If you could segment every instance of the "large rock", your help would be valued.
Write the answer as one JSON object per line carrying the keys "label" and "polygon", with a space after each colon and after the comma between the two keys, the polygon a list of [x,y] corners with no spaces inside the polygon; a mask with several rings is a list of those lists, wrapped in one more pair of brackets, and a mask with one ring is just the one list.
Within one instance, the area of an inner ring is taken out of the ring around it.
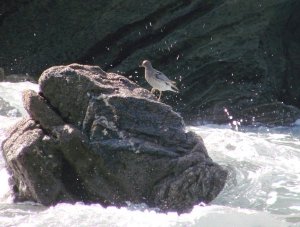
{"label": "large rock", "polygon": [[145,86],[141,70],[137,67],[140,61],[146,58],[152,61],[154,66],[179,82],[181,91],[178,97],[164,95],[165,102],[170,103],[183,113],[186,119],[212,121],[216,123],[224,123],[230,121],[224,111],[225,107],[235,120],[243,119],[243,123],[250,124],[258,122],[273,124],[288,124],[300,117],[300,80],[298,76],[300,53],[300,1],[296,0],[235,0],[204,0],[186,1],[170,0],[162,1],[158,0],[142,1],[135,0],[119,1],[95,1],[91,4],[78,0],[69,1],[63,0],[49,3],[36,0],[26,1],[11,1],[5,0],[0,23],[0,66],[14,73],[27,73],[38,76],[48,66],[75,62],[101,65],[105,70],[110,69],[122,72]]}
{"label": "large rock", "polygon": [[207,203],[214,199],[222,189],[226,180],[227,172],[221,167],[210,159],[201,138],[192,132],[187,132],[181,116],[174,112],[170,106],[157,102],[155,97],[149,92],[122,76],[111,73],[106,73],[98,67],[74,64],[67,66],[59,66],[50,68],[43,73],[39,81],[41,92],[27,91],[23,94],[24,105],[30,117],[25,118],[12,128],[7,139],[3,142],[2,147],[7,166],[13,177],[14,189],[17,200],[34,200],[45,205],[49,205],[64,201],[69,202],[77,201],[90,202],[98,202],[104,205],[124,205],[127,200],[136,203],[146,202],[150,207],[158,207],[162,210],[169,210],[183,212],[202,201]]}

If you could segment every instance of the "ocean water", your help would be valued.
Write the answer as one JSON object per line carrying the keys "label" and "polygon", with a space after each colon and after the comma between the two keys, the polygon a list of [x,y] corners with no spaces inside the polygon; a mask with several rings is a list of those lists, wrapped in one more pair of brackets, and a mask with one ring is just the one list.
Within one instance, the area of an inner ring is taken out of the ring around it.
{"label": "ocean water", "polygon": [[[229,175],[226,186],[216,199],[209,204],[197,204],[191,212],[179,215],[175,213],[161,213],[154,209],[150,209],[144,204],[132,204],[128,202],[127,206],[119,208],[113,206],[105,208],[98,204],[90,205],[79,203],[73,205],[62,203],[48,208],[31,202],[13,204],[8,181],[9,176],[5,168],[2,152],[0,154],[0,227],[5,226],[56,226],[118,226],[193,226],[216,227],[271,227],[300,226],[300,126],[296,122],[295,126],[271,128],[263,127],[241,128],[234,130],[228,125],[208,125],[188,128],[202,136],[208,151],[212,159],[228,169]],[[22,105],[21,96],[22,89],[30,89],[38,90],[37,85],[26,82],[20,83],[0,83],[0,97],[7,101],[22,114],[27,114]],[[0,143],[6,137],[5,130],[21,118],[10,116],[0,116]]]}

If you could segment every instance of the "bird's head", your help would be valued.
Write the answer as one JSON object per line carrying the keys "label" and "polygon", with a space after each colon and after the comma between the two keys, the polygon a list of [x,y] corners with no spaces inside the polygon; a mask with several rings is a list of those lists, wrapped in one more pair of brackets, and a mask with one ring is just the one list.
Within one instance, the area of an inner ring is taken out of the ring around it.
{"label": "bird's head", "polygon": [[146,68],[151,67],[152,67],[151,62],[149,60],[145,60],[138,66]]}

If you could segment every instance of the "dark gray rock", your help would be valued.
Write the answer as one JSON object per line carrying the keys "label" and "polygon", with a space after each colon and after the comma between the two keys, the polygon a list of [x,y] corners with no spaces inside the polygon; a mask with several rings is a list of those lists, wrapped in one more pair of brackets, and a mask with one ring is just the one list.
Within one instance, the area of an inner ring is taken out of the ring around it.
{"label": "dark gray rock", "polygon": [[36,80],[32,77],[27,74],[11,74],[9,75],[5,75],[5,77],[3,79],[4,82],[10,82],[15,83],[29,81],[29,82],[36,83]]}
{"label": "dark gray rock", "polygon": [[[37,78],[44,69],[50,66],[75,62],[101,65],[106,70],[119,71],[139,82],[143,86],[148,86],[143,77],[143,71],[137,68],[142,59],[150,59],[155,67],[179,82],[180,92],[179,96],[166,92],[163,97],[166,103],[170,103],[189,121],[205,120],[217,123],[226,123],[230,121],[222,109],[227,108],[235,120],[242,119],[244,124],[253,124],[252,119],[259,119],[264,123],[279,125],[291,123],[300,117],[300,80],[298,75],[300,54],[300,31],[299,20],[300,2],[296,0],[254,0],[242,1],[222,0],[210,1],[206,0],[184,1],[171,0],[163,1],[156,0],[146,1],[128,0],[121,3],[114,1],[92,1],[88,3],[78,0],[53,2],[32,0],[12,1],[4,0],[3,5],[3,14],[0,18],[0,51],[0,66],[13,73],[29,73]],[[285,112],[291,117],[271,114],[276,111]],[[269,105],[267,109],[259,107]],[[261,119],[262,114],[268,116]],[[260,113],[259,109],[266,111]]]}
{"label": "dark gray rock", "polygon": [[2,144],[3,156],[4,157],[9,171],[12,175],[13,183],[13,188],[16,201],[32,200],[47,205],[55,204],[58,201],[75,201],[66,189],[62,180],[66,174],[67,169],[63,168],[62,161],[63,156],[56,148],[53,143],[53,139],[52,139],[44,133],[42,128],[33,120],[28,118],[24,118],[11,129],[8,140]]}
{"label": "dark gray rock", "polygon": [[3,81],[4,81],[5,75],[4,69],[0,67],[0,82]]}
{"label": "dark gray rock", "polygon": [[6,75],[4,70],[1,66],[0,69],[0,82],[15,82],[13,83],[20,82],[28,81],[32,82],[36,82],[34,78],[31,77],[27,74],[23,75],[25,74],[12,74]]}
{"label": "dark gray rock", "polygon": [[2,144],[3,153],[9,170],[12,174],[16,196],[18,200],[33,200],[46,205],[55,204],[62,201],[69,201],[98,202],[104,205],[124,205],[127,200],[136,203],[146,202],[150,207],[158,207],[165,211],[171,210],[180,212],[184,212],[201,202],[209,202],[215,198],[222,189],[226,181],[227,173],[224,169],[210,159],[201,138],[192,132],[186,132],[184,123],[180,115],[173,111],[171,107],[157,101],[151,93],[122,76],[111,73],[106,73],[98,67],[74,64],[67,66],[59,66],[50,68],[43,73],[39,80],[41,91],[40,95],[32,91],[24,92],[23,97],[24,105],[30,116],[13,127],[8,137]]}

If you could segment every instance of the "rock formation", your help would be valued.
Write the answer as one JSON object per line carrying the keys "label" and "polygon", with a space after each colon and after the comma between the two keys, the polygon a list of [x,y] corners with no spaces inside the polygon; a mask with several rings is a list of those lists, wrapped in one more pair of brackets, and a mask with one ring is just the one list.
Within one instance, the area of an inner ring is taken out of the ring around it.
{"label": "rock formation", "polygon": [[23,95],[24,106],[29,115],[11,129],[7,138],[2,145],[3,154],[12,177],[16,201],[31,200],[47,205],[55,204],[62,201],[69,202],[82,201],[88,203],[98,202],[104,205],[124,205],[127,200],[135,203],[145,203],[152,207],[158,207],[163,211],[173,211],[184,212],[201,202],[209,202],[215,198],[222,189],[226,181],[227,171],[211,160],[201,138],[192,132],[187,132],[181,116],[172,110],[170,106],[156,101],[155,97],[148,91],[140,87],[123,76],[102,71],[100,67],[73,64],[66,66],[56,66],[45,71],[39,79],[40,93],[28,90]]}
{"label": "rock formation", "polygon": [[38,76],[44,69],[50,66],[75,62],[101,65],[106,70],[120,71],[146,87],[142,75],[142,70],[137,68],[140,61],[148,58],[158,70],[162,71],[172,79],[178,81],[181,91],[178,98],[171,94],[163,102],[170,103],[188,119],[212,121],[216,123],[225,123],[229,120],[223,108],[228,110],[235,120],[244,119],[243,124],[251,124],[258,121],[271,124],[288,124],[300,117],[300,101],[299,78],[300,38],[299,19],[300,4],[299,0],[250,0],[246,1],[220,0],[213,1],[205,0],[185,1],[171,0],[163,1],[157,0],[145,1],[131,0],[120,2],[113,1],[87,3],[79,0],[54,2],[46,1],[12,1],[4,0],[0,20],[0,66],[14,73],[27,73]]}

